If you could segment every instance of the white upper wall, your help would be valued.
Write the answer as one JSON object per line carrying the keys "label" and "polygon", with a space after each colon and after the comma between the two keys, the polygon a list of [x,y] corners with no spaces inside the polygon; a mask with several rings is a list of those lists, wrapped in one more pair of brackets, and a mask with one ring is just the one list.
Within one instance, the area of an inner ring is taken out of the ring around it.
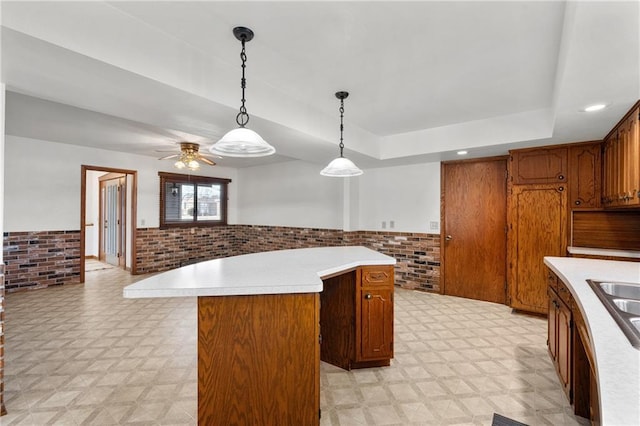
{"label": "white upper wall", "polygon": [[342,229],[343,211],[343,183],[342,179],[322,177],[319,173],[322,167],[302,161],[292,161],[277,164],[238,169],[238,224],[285,226]]}
{"label": "white upper wall", "polygon": [[[384,168],[366,170],[364,174],[359,177],[359,219],[358,230],[381,230],[405,232],[439,233],[440,211],[440,162]],[[430,229],[430,222],[434,222],[439,225],[437,229]],[[391,229],[391,220],[394,225]]]}
{"label": "white upper wall", "polygon": [[[159,184],[158,171],[175,172],[170,161],[159,161],[150,157],[76,146],[18,137],[7,135],[5,139],[5,165],[4,169],[5,187],[4,232],[31,231],[78,230],[80,226],[81,165],[116,168],[138,171],[137,194],[137,227],[159,227]],[[236,181],[237,171],[231,168],[215,167],[198,171],[198,175],[219,177],[232,179],[229,188],[229,223],[236,223]]]}
{"label": "white upper wall", "polygon": [[[301,161],[290,161],[282,163],[239,169],[218,167],[201,169],[198,174],[232,179],[229,189],[229,224],[240,224],[324,228],[331,229],[416,232],[440,232],[429,228],[429,222],[440,222],[440,164],[432,163],[365,170],[364,175],[347,179],[323,177],[319,173],[321,166]],[[159,195],[158,171],[175,172],[170,161],[159,161],[150,157],[17,137],[8,135],[5,139],[5,191],[4,228],[5,232],[68,230],[77,230],[80,226],[81,165],[99,166],[138,171],[137,215],[137,227],[159,227],[158,199]]]}

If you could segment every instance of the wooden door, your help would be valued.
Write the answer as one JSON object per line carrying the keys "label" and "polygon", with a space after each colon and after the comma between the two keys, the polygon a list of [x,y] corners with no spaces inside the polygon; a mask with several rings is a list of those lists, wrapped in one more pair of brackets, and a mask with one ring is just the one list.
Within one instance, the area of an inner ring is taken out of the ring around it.
{"label": "wooden door", "polygon": [[558,343],[557,336],[557,313],[558,297],[550,287],[548,290],[548,350],[553,361],[557,366],[557,347]]}
{"label": "wooden door", "polygon": [[546,184],[544,185],[513,185],[509,198],[508,219],[509,225],[508,252],[510,304],[513,308],[526,311],[546,314],[548,310],[547,289],[547,271],[542,261],[545,256],[566,256],[567,226],[567,192],[565,184]]}
{"label": "wooden door", "polygon": [[571,345],[572,341],[571,326],[571,319],[572,313],[565,303],[559,299],[557,313],[557,356],[558,370],[563,388],[569,399],[571,399]]}
{"label": "wooden door", "polygon": [[484,160],[442,163],[442,269],[442,285],[444,294],[500,303],[506,303],[506,180],[507,158],[497,158]]}
{"label": "wooden door", "polygon": [[100,214],[99,245],[99,260],[125,269],[126,265],[125,247],[126,248],[126,176],[110,173],[100,177],[100,191],[99,210]]}

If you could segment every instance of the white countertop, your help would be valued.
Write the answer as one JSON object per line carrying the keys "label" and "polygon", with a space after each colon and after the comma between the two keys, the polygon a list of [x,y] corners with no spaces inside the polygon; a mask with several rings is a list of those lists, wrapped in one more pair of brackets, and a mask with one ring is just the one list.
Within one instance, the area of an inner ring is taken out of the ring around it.
{"label": "white countertop", "polygon": [[640,262],[631,262],[559,257],[544,257],[544,263],[559,276],[571,292],[583,315],[593,347],[599,391],[601,415],[601,425],[606,426],[640,425],[640,350],[634,348],[586,281],[588,279],[600,281],[640,282]]}
{"label": "white countertop", "polygon": [[218,296],[322,292],[323,287],[322,278],[361,266],[374,265],[393,265],[397,262],[394,258],[360,246],[327,247],[285,250],[257,253],[205,261],[164,272],[142,280],[124,288],[123,292],[124,298],[145,298],[203,296]]}

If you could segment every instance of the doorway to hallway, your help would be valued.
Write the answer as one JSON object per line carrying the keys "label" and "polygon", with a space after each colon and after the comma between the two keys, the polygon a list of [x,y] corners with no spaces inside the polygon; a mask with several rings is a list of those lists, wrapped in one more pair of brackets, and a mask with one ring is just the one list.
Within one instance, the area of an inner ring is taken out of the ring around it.
{"label": "doorway to hallway", "polygon": [[112,267],[117,267],[136,274],[136,234],[135,230],[136,218],[136,204],[137,172],[133,170],[117,169],[106,167],[81,165],[81,200],[80,275],[80,282],[85,282],[85,272]]}

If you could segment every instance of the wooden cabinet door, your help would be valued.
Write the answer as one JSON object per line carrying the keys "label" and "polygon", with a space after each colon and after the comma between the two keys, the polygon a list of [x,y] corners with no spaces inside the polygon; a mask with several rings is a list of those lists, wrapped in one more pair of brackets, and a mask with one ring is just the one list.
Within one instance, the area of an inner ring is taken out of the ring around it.
{"label": "wooden cabinet door", "polygon": [[393,287],[385,286],[362,286],[360,292],[360,325],[361,335],[359,350],[356,357],[357,361],[362,361],[382,359],[388,359],[393,357]]}
{"label": "wooden cabinet door", "polygon": [[640,108],[631,114],[631,116],[623,123],[624,133],[624,165],[623,170],[625,187],[623,192],[625,198],[624,205],[640,205],[640,200],[637,193],[640,188]]}
{"label": "wooden cabinet door", "polygon": [[509,230],[508,235],[508,254],[510,306],[520,310],[547,314],[548,309],[547,292],[547,272],[543,262],[544,256],[566,256],[567,226],[567,192],[565,184],[547,184],[541,185],[512,186],[508,199]]}
{"label": "wooden cabinet door", "polygon": [[394,310],[393,303],[394,281],[394,266],[366,266],[358,269],[358,290],[356,294],[356,361],[361,362],[381,360],[390,360],[393,356],[393,320]]}
{"label": "wooden cabinet door", "polygon": [[601,199],[600,177],[601,173],[601,143],[599,142],[594,144],[573,146],[569,148],[569,200],[571,208],[586,207],[599,207]]}
{"label": "wooden cabinet door", "polygon": [[568,152],[566,147],[561,148],[539,148],[528,150],[519,150],[511,153],[511,169],[512,183],[518,185],[527,184],[564,183],[567,179],[567,164]]}
{"label": "wooden cabinet door", "polygon": [[548,347],[549,353],[555,365],[557,361],[558,354],[557,345],[558,342],[557,337],[557,320],[558,316],[557,311],[557,296],[553,290],[549,287],[548,292]]}
{"label": "wooden cabinet door", "polygon": [[571,326],[571,321],[572,313],[568,306],[558,299],[556,312],[557,316],[556,326],[557,324],[557,367],[562,386],[568,398],[571,400],[571,345],[572,341]]}

